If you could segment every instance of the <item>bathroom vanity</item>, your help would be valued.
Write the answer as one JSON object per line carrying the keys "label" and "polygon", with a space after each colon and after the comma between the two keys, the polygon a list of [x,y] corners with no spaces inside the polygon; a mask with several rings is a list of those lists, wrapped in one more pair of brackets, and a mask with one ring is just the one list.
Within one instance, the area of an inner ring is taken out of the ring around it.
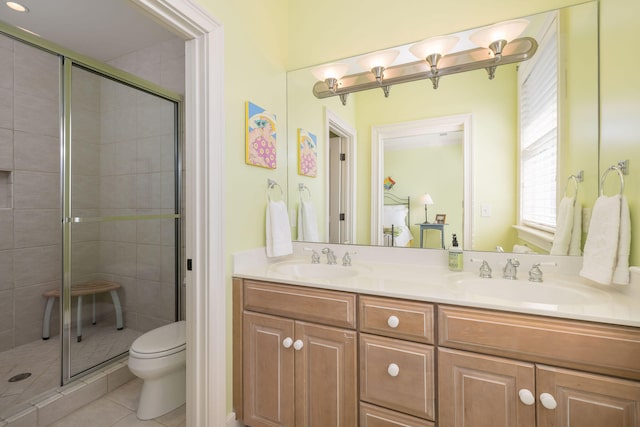
{"label": "bathroom vanity", "polygon": [[[380,263],[373,267],[364,262],[353,271],[341,266],[299,267],[309,277],[301,279],[289,266],[284,275],[281,263],[237,271],[234,280],[234,407],[237,419],[252,427],[282,425],[365,426],[525,426],[638,426],[640,415],[640,324],[631,311],[637,308],[629,295],[596,295],[601,302],[556,305],[509,303],[496,298],[471,297],[461,289],[460,276],[451,276],[446,270],[405,265],[396,266],[405,273],[386,278]],[[285,264],[308,263],[306,257]]]}

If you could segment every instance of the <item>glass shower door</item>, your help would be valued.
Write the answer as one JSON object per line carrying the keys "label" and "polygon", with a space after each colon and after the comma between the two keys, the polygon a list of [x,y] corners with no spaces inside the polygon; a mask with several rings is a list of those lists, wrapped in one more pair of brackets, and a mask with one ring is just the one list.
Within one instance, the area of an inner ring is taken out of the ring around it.
{"label": "glass shower door", "polygon": [[64,381],[128,351],[133,340],[146,331],[177,320],[178,312],[179,225],[178,168],[178,103],[74,64],[66,63],[65,68],[65,88],[69,100],[66,106],[71,113],[65,124],[65,199],[63,206],[65,220],[63,349],[69,356],[63,366]]}

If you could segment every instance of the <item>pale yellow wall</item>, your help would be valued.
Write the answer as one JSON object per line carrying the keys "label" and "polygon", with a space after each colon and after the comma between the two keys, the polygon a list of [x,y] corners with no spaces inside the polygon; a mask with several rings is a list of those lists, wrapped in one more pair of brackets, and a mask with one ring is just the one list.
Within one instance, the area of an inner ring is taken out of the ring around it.
{"label": "pale yellow wall", "polygon": [[[601,171],[621,160],[630,159],[630,173],[625,178],[625,194],[630,204],[632,237],[630,264],[640,266],[640,81],[637,77],[640,64],[640,57],[629,53],[628,41],[640,40],[640,27],[637,22],[640,17],[640,3],[636,0],[602,0],[600,13],[601,25],[600,79],[601,83]],[[618,189],[614,175],[610,177],[611,184],[615,184],[613,189],[608,189],[607,194],[613,194]]]}

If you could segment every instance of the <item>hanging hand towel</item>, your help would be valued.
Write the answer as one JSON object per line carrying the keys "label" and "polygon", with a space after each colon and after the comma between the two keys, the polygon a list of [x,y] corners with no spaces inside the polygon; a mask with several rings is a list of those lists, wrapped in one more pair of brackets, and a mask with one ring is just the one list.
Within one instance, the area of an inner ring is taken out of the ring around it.
{"label": "hanging hand towel", "polygon": [[626,199],[623,195],[621,198],[620,219],[620,227],[618,247],[617,261],[612,280],[614,284],[624,285],[628,285],[630,281],[629,261],[631,238],[630,214],[628,204]]}
{"label": "hanging hand towel", "polygon": [[552,255],[567,255],[569,251],[569,247],[571,242],[574,222],[574,207],[575,197],[564,197],[561,199],[558,209],[555,234],[553,244],[550,253]]}
{"label": "hanging hand towel", "polygon": [[287,208],[283,200],[271,201],[267,203],[266,218],[266,251],[267,257],[276,257],[286,255],[293,253],[293,247],[291,239],[291,232]]}
{"label": "hanging hand towel", "polygon": [[587,238],[584,249],[583,266],[580,272],[581,276],[601,284],[609,285],[613,283],[614,271],[617,272],[615,284],[629,284],[628,262],[630,239],[630,227],[626,200],[619,195],[611,196],[599,196],[594,205]]}
{"label": "hanging hand towel", "polygon": [[319,238],[316,213],[313,205],[311,201],[301,201],[298,208],[298,240],[310,242],[318,242]]}
{"label": "hanging hand towel", "polygon": [[574,215],[572,231],[571,237],[571,241],[569,247],[568,255],[573,256],[580,256],[581,254],[582,225],[582,206],[580,202],[576,201],[573,209]]}

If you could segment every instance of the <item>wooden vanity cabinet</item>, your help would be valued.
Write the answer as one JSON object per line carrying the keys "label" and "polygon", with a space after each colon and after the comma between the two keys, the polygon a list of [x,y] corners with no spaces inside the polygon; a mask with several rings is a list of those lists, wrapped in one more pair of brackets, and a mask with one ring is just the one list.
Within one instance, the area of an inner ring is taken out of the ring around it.
{"label": "wooden vanity cabinet", "polygon": [[360,357],[360,398],[362,402],[360,420],[360,427],[378,427],[409,426],[418,427],[435,426],[430,420],[435,420],[435,362],[433,317],[434,309],[433,304],[361,295],[359,301]]}
{"label": "wooden vanity cabinet", "polygon": [[[522,427],[638,427],[640,423],[640,382],[634,380],[640,372],[640,332],[633,328],[629,328],[476,309],[442,306],[439,308],[438,393],[438,426],[443,427],[465,426],[480,427],[513,426]],[[626,378],[613,377],[624,371]],[[577,369],[585,369],[596,373],[585,372]],[[560,366],[551,366],[546,363],[553,363]]]}
{"label": "wooden vanity cabinet", "polygon": [[234,328],[242,329],[241,340],[234,332],[234,407],[237,419],[252,427],[269,426],[334,426],[351,427],[357,425],[358,413],[357,380],[357,334],[355,330],[355,298],[353,294],[289,286],[255,281],[234,279]]}

